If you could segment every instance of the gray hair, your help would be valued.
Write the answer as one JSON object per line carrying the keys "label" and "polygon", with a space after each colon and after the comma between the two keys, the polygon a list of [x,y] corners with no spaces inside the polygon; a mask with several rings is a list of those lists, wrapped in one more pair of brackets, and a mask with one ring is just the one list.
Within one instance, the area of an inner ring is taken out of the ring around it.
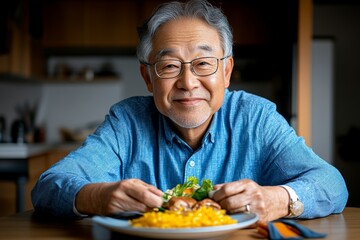
{"label": "gray hair", "polygon": [[178,19],[182,17],[188,17],[202,19],[210,26],[217,30],[222,44],[222,48],[225,56],[229,56],[232,55],[233,36],[231,28],[226,17],[220,8],[215,7],[205,0],[191,0],[184,3],[175,1],[161,4],[155,11],[153,14],[142,26],[138,28],[139,42],[137,49],[137,56],[140,62],[147,62],[152,49],[152,39],[157,29],[163,24],[167,23],[168,21]]}

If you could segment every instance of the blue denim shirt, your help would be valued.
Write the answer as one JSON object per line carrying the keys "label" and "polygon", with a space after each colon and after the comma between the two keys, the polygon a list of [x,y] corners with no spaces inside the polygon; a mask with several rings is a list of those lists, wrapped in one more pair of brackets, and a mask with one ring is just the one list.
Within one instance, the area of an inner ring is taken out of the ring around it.
{"label": "blue denim shirt", "polygon": [[344,180],[338,170],[315,154],[295,132],[285,119],[276,110],[276,106],[266,99],[241,91],[226,91],[224,101],[221,108],[216,112],[199,148],[194,150],[171,129],[168,119],[159,113],[151,96],[143,97],[133,97],[122,101],[112,106],[104,121],[93,134],[88,136],[82,145],[42,174],[32,192],[32,199],[35,209],[48,212],[58,216],[74,217],[73,205],[77,192],[87,183],[118,181],[123,179],[138,178],[164,191],[184,181],[190,176],[195,176],[201,179],[211,179],[214,184],[234,181],[245,178],[251,179],[264,186],[287,185],[294,189],[303,203],[305,210],[300,217],[307,218],[321,217],[333,213],[341,212],[346,205],[348,194]]}

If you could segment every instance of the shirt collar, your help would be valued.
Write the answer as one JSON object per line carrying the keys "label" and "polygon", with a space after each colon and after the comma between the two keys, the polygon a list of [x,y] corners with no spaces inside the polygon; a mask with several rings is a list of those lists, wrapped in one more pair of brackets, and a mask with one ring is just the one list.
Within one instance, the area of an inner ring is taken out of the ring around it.
{"label": "shirt collar", "polygon": [[[170,120],[168,118],[161,114],[161,120],[163,124],[164,128],[164,133],[166,141],[170,144],[171,144],[175,141],[177,142],[182,141],[178,135],[174,132],[171,126]],[[216,112],[213,116],[213,118],[210,124],[210,126],[204,136],[202,141],[202,145],[206,144],[209,142],[215,143],[215,128],[217,124],[218,118],[218,113]]]}

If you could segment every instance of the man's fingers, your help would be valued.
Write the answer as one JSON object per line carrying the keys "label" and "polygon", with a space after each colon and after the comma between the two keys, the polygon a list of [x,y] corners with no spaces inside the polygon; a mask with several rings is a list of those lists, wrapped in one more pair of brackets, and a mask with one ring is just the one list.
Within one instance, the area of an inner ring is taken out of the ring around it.
{"label": "man's fingers", "polygon": [[123,184],[123,186],[119,186],[126,195],[130,198],[128,201],[132,201],[131,206],[136,206],[135,210],[140,210],[144,211],[150,208],[161,207],[163,200],[162,198],[163,192],[153,186],[146,183],[138,179],[131,179],[129,180],[125,180],[123,181],[128,181]]}

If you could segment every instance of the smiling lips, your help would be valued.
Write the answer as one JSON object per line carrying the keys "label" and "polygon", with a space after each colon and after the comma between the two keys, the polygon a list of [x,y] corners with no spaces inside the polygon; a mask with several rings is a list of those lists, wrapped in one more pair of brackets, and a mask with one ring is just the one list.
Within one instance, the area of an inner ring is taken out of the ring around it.
{"label": "smiling lips", "polygon": [[182,104],[183,105],[188,106],[192,106],[196,105],[200,102],[206,100],[203,98],[182,98],[180,99],[175,99],[174,101]]}
{"label": "smiling lips", "polygon": [[184,92],[184,93],[173,96],[172,100],[177,103],[181,104],[184,106],[195,106],[204,101],[209,101],[210,98],[209,93],[203,92],[205,93],[198,93],[188,92]]}

